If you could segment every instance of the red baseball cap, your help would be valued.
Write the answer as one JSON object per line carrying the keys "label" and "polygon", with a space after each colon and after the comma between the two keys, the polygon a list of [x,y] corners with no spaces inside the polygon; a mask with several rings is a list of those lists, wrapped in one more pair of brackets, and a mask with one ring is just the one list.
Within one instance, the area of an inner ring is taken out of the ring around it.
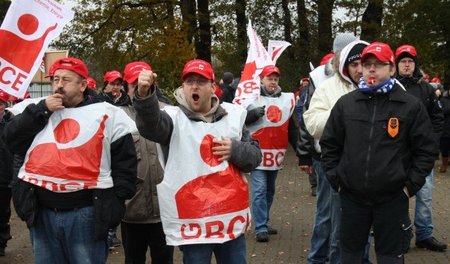
{"label": "red baseball cap", "polygon": [[53,77],[55,70],[55,66],[57,65],[53,64],[52,64],[49,69],[48,75],[46,76],[45,77],[45,78],[52,77]]}
{"label": "red baseball cap", "polygon": [[62,58],[54,62],[49,71],[49,76],[51,77],[53,76],[55,71],[59,69],[64,69],[72,71],[76,73],[82,77],[86,79],[89,77],[89,71],[87,67],[84,62],[79,59],[71,57],[67,57],[69,58]]}
{"label": "red baseball cap", "polygon": [[109,71],[105,73],[104,77],[104,81],[109,83],[112,82],[116,81],[118,79],[122,80],[123,79],[121,73],[117,71]]}
{"label": "red baseball cap", "polygon": [[324,65],[325,64],[331,59],[334,57],[334,53],[330,53],[326,54],[322,59],[321,58],[320,65]]}
{"label": "red baseball cap", "polygon": [[87,80],[87,87],[91,89],[96,90],[96,83],[95,79],[94,79],[90,77],[88,77]]}
{"label": "red baseball cap", "polygon": [[215,78],[214,71],[210,63],[200,59],[194,59],[189,61],[184,65],[184,66],[181,79],[184,80],[187,75],[193,73],[199,74],[209,80],[213,80],[214,82]]}
{"label": "red baseball cap", "polygon": [[273,73],[276,73],[279,77],[280,73],[280,72],[279,68],[274,65],[269,65],[265,66],[260,74],[261,79],[262,78]]}
{"label": "red baseball cap", "polygon": [[367,59],[368,55],[374,55],[379,61],[384,62],[388,62],[392,64],[393,65],[395,65],[394,55],[392,50],[389,45],[381,42],[373,42],[373,43],[367,46],[363,49],[362,54],[361,62],[363,62]]}
{"label": "red baseball cap", "polygon": [[433,77],[431,81],[433,83],[439,83],[440,85],[441,81],[438,77]]}
{"label": "red baseball cap", "polygon": [[9,100],[10,96],[10,95],[2,90],[0,90],[0,100],[6,102]]}
{"label": "red baseball cap", "polygon": [[147,70],[152,71],[152,69],[150,65],[144,62],[136,61],[138,62],[133,62],[129,63],[125,66],[124,75],[123,79],[128,83],[130,84],[134,83],[137,79],[139,75],[139,74],[143,69]]}
{"label": "red baseball cap", "polygon": [[404,53],[408,53],[409,54],[413,57],[416,57],[417,55],[417,53],[415,47],[410,45],[402,45],[396,49],[395,56],[396,58],[400,56],[400,54]]}

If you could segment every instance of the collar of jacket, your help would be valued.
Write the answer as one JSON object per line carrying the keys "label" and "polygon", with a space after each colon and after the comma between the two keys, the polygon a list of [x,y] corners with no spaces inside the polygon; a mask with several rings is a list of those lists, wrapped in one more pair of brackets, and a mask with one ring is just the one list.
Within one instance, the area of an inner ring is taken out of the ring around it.
{"label": "collar of jacket", "polygon": [[363,93],[358,90],[357,89],[356,96],[356,101],[365,100],[371,100],[371,98],[376,97],[383,98],[387,96],[388,97],[390,101],[405,102],[409,101],[404,96],[408,96],[405,90],[396,83],[395,83],[393,88],[390,93],[386,94],[367,93]]}
{"label": "collar of jacket", "polygon": [[267,93],[266,89],[265,89],[264,85],[261,84],[261,89],[260,87],[261,94],[262,96],[273,97],[280,97],[282,92],[282,90],[280,86],[278,86],[276,91],[272,94]]}
{"label": "collar of jacket", "polygon": [[[205,120],[201,118],[200,117],[198,114],[196,114],[188,109],[184,106],[180,104],[178,106],[190,120],[196,121],[200,121],[205,122]],[[218,105],[217,109],[214,113],[212,123],[213,123],[219,120],[224,116],[228,114],[227,113],[225,109],[220,105]]]}

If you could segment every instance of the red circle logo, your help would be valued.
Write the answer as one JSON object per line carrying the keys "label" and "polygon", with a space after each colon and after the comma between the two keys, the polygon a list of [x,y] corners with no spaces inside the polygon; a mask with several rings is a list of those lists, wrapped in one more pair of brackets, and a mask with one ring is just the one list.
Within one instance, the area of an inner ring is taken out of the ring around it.
{"label": "red circle logo", "polygon": [[218,160],[220,156],[213,155],[212,147],[215,146],[220,145],[218,144],[213,142],[214,136],[209,134],[203,138],[203,139],[200,146],[200,155],[203,161],[207,164],[212,167],[214,167],[218,165],[223,162]]}
{"label": "red circle logo", "polygon": [[64,144],[69,142],[77,138],[80,132],[80,126],[78,122],[76,120],[72,119],[63,119],[57,126],[54,130],[54,132],[55,138],[58,143]]}
{"label": "red circle logo", "polygon": [[39,21],[38,20],[34,15],[30,14],[25,14],[21,16],[20,17],[17,23],[18,27],[20,31],[21,32],[26,35],[30,35],[36,32],[37,29],[39,25]]}
{"label": "red circle logo", "polygon": [[282,112],[280,108],[274,105],[271,105],[267,110],[267,111],[266,115],[268,120],[273,123],[278,123],[282,118]]}

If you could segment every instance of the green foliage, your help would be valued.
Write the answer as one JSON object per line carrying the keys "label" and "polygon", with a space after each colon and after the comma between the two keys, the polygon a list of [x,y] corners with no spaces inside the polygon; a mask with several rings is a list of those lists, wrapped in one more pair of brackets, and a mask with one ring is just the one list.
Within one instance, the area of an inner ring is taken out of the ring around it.
{"label": "green foliage", "polygon": [[[123,70],[124,65],[130,61],[143,60],[150,63],[158,75],[159,84],[168,95],[180,84],[180,76],[183,64],[188,60],[195,57],[195,44],[187,40],[187,33],[193,29],[184,27],[178,0],[101,0],[97,1],[79,0],[75,8],[76,14],[73,23],[64,30],[62,35],[54,46],[60,48],[70,48],[70,55],[79,57],[87,61],[97,80],[101,80],[104,72],[114,69]],[[417,47],[424,70],[432,75],[447,76],[447,82],[450,77],[450,51],[449,0],[384,0],[383,17],[379,40],[389,43],[393,49],[402,44],[411,44]],[[292,22],[291,31],[292,46],[282,55],[277,63],[282,72],[281,85],[285,90],[295,90],[298,86],[298,80],[309,73],[309,59],[316,67],[322,55],[318,47],[329,41],[318,35],[318,6],[326,0],[305,0],[306,10],[304,14],[297,14],[297,3],[302,1],[286,0]],[[239,54],[240,46],[237,31],[235,1],[209,0],[212,43],[212,60],[218,79],[224,71],[230,71],[237,77],[245,62]],[[271,39],[284,40],[284,34],[282,0],[247,0],[246,5],[246,15],[252,22],[264,45]],[[361,31],[361,20],[369,0],[335,0],[333,9],[334,13],[344,14],[335,18],[331,25],[333,32],[342,31],[353,32],[358,36]],[[308,42],[308,55],[299,47],[301,38],[298,23],[298,15],[307,17],[309,37]]]}
{"label": "green foliage", "polygon": [[383,34],[382,39],[388,42],[394,50],[399,46],[405,44],[409,44],[415,46],[417,50],[419,60],[421,63],[421,68],[432,76],[448,76],[444,79],[449,82],[449,72],[450,60],[448,47],[450,39],[450,27],[448,21],[450,21],[450,1],[437,1],[421,0],[399,1],[388,0],[386,4],[386,14],[383,25]]}
{"label": "green foliage", "polygon": [[195,57],[193,46],[186,41],[186,34],[179,17],[171,17],[167,9],[166,3],[135,1],[129,2],[114,0],[91,1],[81,0],[75,8],[76,14],[73,23],[63,34],[55,45],[60,48],[69,48],[72,55],[86,60],[96,80],[101,80],[104,72],[114,69],[121,71],[128,62],[139,60],[145,61],[150,64],[155,72],[159,74],[159,85],[165,89],[172,90],[178,86],[182,67],[187,60]]}

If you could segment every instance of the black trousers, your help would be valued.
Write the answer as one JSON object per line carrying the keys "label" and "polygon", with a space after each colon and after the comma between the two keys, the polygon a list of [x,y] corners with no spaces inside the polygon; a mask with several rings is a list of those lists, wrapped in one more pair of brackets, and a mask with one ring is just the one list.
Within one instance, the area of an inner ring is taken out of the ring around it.
{"label": "black trousers", "polygon": [[148,224],[135,224],[122,222],[121,227],[122,243],[124,248],[125,258],[125,264],[145,264],[147,249],[150,248],[151,264],[173,264],[173,257],[174,247],[166,245],[165,236],[162,226],[162,223]]}
{"label": "black trousers", "polygon": [[408,213],[409,203],[409,198],[401,191],[400,191],[392,200],[378,204],[372,205],[366,205],[350,199],[345,194],[341,194],[341,206],[342,210],[341,221],[341,264],[349,264],[362,263],[365,248],[371,227],[373,227],[375,242],[375,250],[378,264],[391,264],[404,263],[404,258],[405,246],[410,244],[410,230],[411,226]]}
{"label": "black trousers", "polygon": [[9,220],[10,222],[11,210],[11,189],[7,187],[0,187],[0,247],[5,248],[9,239],[11,239],[10,229]]}

